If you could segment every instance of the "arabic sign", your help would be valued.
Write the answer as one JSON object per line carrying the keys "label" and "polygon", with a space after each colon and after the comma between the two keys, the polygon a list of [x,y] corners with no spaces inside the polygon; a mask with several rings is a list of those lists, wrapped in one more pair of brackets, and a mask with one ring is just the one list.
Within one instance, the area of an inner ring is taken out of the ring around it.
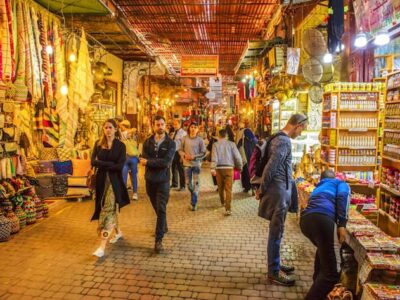
{"label": "arabic sign", "polygon": [[208,76],[206,77],[213,76],[217,76],[218,72],[219,60],[219,55],[182,55],[181,60],[181,76]]}

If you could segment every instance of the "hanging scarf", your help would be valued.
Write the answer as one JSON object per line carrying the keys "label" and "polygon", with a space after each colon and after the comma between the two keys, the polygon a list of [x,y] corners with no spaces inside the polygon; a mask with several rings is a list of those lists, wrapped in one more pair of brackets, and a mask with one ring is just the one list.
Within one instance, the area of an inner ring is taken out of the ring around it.
{"label": "hanging scarf", "polygon": [[[31,94],[32,94],[33,103],[36,104],[42,97],[42,88],[41,81],[42,83],[41,70],[41,57],[39,54],[40,44],[38,39],[38,35],[37,16],[35,11],[33,7],[27,7],[26,16],[28,26],[27,26],[29,38],[28,38],[31,56],[31,61],[30,59],[31,66],[30,66],[32,74],[32,90]],[[26,72],[29,73],[29,65]]]}
{"label": "hanging scarf", "polygon": [[23,15],[22,3],[18,2],[16,5],[17,9],[16,8],[17,20],[17,30],[18,36],[17,40],[18,44],[18,61],[17,78],[15,83],[16,89],[16,100],[25,101],[27,98],[28,89],[25,84],[26,64],[26,56],[25,43],[26,33]]}
{"label": "hanging scarf", "polygon": [[51,79],[50,72],[50,64],[49,55],[46,50],[46,48],[49,44],[48,45],[47,30],[48,26],[47,25],[47,18],[41,15],[38,20],[38,24],[40,35],[39,33],[39,38],[41,47],[42,69],[42,80],[44,92],[43,106],[48,107],[53,98],[52,97]]}

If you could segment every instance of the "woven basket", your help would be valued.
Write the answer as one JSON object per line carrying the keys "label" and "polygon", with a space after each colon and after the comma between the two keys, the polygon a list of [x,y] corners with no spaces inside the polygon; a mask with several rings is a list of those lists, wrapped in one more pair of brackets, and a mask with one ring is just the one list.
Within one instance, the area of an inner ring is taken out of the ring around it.
{"label": "woven basket", "polygon": [[0,212],[0,242],[4,242],[9,240],[11,235],[11,221],[7,218]]}

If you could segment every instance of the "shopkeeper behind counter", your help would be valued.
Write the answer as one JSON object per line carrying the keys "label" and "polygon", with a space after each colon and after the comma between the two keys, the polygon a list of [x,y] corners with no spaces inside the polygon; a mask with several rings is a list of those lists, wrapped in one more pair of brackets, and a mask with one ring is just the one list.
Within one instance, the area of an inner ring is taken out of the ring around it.
{"label": "shopkeeper behind counter", "polygon": [[302,233],[317,247],[313,279],[313,283],[305,298],[307,300],[314,300],[325,299],[327,294],[331,291],[336,283],[338,283],[340,275],[340,245],[344,242],[346,233],[345,229],[348,217],[349,202],[351,193],[348,184],[340,180],[335,178],[335,173],[330,170],[326,170],[321,175],[321,180],[312,193],[309,199],[308,204],[301,216],[300,225]]}

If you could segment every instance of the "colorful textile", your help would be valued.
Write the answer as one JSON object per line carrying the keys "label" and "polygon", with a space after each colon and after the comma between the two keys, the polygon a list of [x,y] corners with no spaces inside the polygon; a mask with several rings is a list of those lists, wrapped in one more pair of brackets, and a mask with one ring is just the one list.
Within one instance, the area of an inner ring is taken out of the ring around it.
{"label": "colorful textile", "polygon": [[54,170],[54,172],[58,175],[68,174],[72,175],[73,173],[73,169],[72,162],[70,161],[66,161],[64,162],[53,162]]}
{"label": "colorful textile", "polygon": [[[72,159],[73,169],[73,176],[84,176],[86,177],[91,168],[91,162],[90,160]],[[85,184],[86,186],[86,183]]]}
{"label": "colorful textile", "polygon": [[57,152],[57,148],[41,148],[39,154],[39,159],[42,160],[57,160],[58,158]]}
{"label": "colorful textile", "polygon": [[100,213],[99,222],[99,226],[98,226],[101,231],[102,238],[107,238],[111,235],[112,230],[118,228],[118,224],[117,205],[115,200],[115,196],[113,190],[109,177],[107,175],[104,195],[102,203],[102,208]]}
{"label": "colorful textile", "polygon": [[73,157],[73,153],[71,152],[75,150],[72,148],[57,148],[57,154],[60,161],[64,161],[71,160]]}

